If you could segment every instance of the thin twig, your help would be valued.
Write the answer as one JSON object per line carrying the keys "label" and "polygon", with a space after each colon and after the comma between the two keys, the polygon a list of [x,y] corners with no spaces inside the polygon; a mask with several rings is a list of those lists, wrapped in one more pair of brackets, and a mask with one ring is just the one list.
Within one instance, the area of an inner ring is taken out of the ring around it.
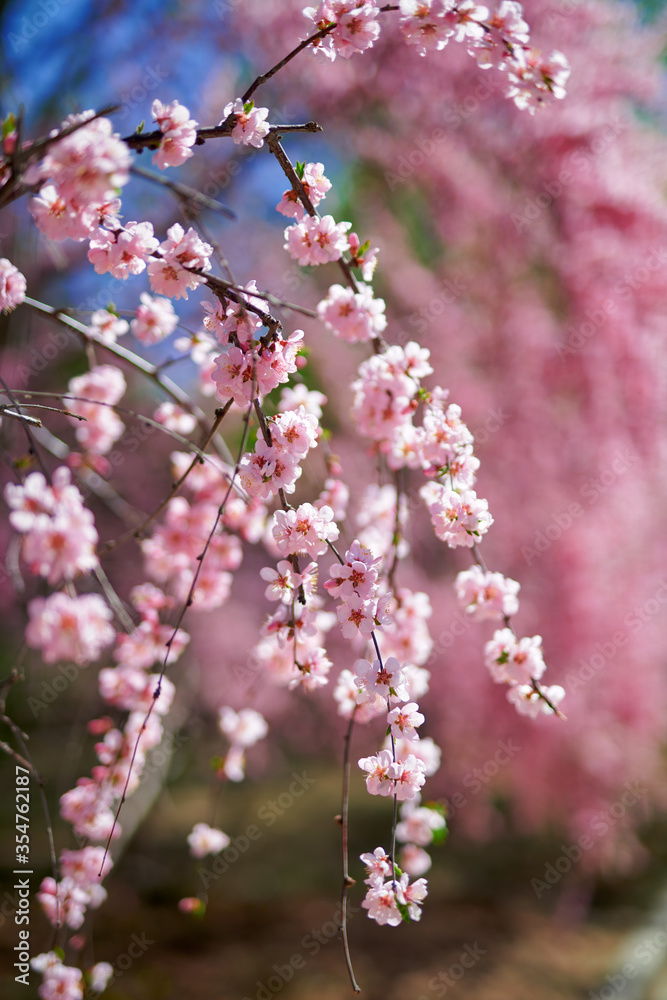
{"label": "thin twig", "polygon": [[257,77],[245,92],[242,98],[243,104],[247,103],[258,88],[277,73],[281,69],[286,65],[302,51],[310,45],[325,37],[337,26],[334,22],[318,31],[301,42],[290,52],[270,69],[265,73]]}
{"label": "thin twig", "polygon": [[[193,405],[188,395],[177,384],[162,376],[157,366],[151,364],[128,349],[116,343],[107,343],[93,336],[87,327],[56,309],[26,296],[23,304],[49,317],[55,322],[73,331],[85,342],[91,342],[126,362],[156,383],[177,404],[194,416],[204,433],[208,430],[208,420],[199,407]],[[216,439],[215,444],[219,455],[226,461],[232,463],[232,458],[225,444],[220,439]]]}
{"label": "thin twig", "polygon": [[356,981],[351,959],[347,930],[347,897],[348,889],[356,882],[349,876],[348,837],[348,822],[349,800],[350,772],[351,762],[350,757],[351,741],[357,705],[355,705],[352,711],[346,733],[344,744],[342,803],[340,821],[342,830],[341,835],[342,863],[343,871],[341,901],[341,931],[346,964],[352,987],[357,995],[361,990]]}
{"label": "thin twig", "polygon": [[253,378],[252,394],[253,398],[246,412],[242,437],[232,477],[224,497],[217,511],[215,520],[207,538],[202,552],[197,558],[197,564],[186,599],[181,608],[169,640],[165,643],[166,651],[157,683],[150,706],[139,730],[129,764],[127,776],[105,847],[100,872],[100,876],[109,849],[122,807],[127,797],[127,793],[140,741],[149,721],[161,692],[161,684],[165,675],[172,646],[188,609],[192,604],[195,591],[204,561],[223,515],[236,478],[238,474],[248,434],[256,389],[255,379]]}
{"label": "thin twig", "polygon": [[132,538],[141,539],[146,529],[167,506],[171,500],[177,493],[197,464],[203,464],[205,450],[217,431],[222,421],[234,402],[230,399],[223,409],[216,410],[216,419],[205,440],[197,451],[191,463],[177,482],[173,483],[169,492],[157,509],[136,528],[132,529],[117,539],[106,543],[101,549],[101,553],[105,554],[113,550]]}
{"label": "thin twig", "polygon": [[163,177],[135,164],[130,169],[131,173],[169,189],[180,199],[195,203],[202,208],[216,212],[231,220],[236,220],[236,214],[218,201],[180,182]]}

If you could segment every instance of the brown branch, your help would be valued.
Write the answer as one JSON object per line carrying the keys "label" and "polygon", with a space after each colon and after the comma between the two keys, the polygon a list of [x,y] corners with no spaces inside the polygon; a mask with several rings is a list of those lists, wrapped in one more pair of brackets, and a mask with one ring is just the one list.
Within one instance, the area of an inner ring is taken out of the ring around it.
{"label": "brown branch", "polygon": [[[196,130],[197,137],[196,145],[201,145],[208,139],[230,137],[236,124],[234,115],[230,115],[226,120],[218,125],[203,127]],[[157,149],[163,137],[163,133],[159,130],[155,130],[148,133],[137,133],[124,137],[123,141],[131,148],[140,151],[146,148]],[[276,132],[316,133],[322,131],[322,127],[317,122],[309,122],[301,124],[271,125],[269,134]]]}

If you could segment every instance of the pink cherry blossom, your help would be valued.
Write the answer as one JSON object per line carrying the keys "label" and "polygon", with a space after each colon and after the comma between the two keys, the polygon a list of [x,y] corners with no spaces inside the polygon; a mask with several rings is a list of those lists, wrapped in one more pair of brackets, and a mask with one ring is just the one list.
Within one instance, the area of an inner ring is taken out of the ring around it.
{"label": "pink cherry blossom", "polygon": [[191,147],[195,144],[197,138],[196,129],[198,123],[189,117],[189,110],[176,100],[166,105],[156,99],[151,106],[151,114],[158,124],[162,137],[159,148],[153,157],[153,163],[157,165],[159,169],[165,169],[170,166],[179,166],[193,155]]}
{"label": "pink cherry blossom", "polygon": [[109,273],[115,278],[126,280],[128,276],[141,273],[146,267],[148,261],[158,248],[159,242],[154,235],[152,223],[147,222],[128,222],[124,228],[111,231],[104,229],[98,229],[97,234],[90,239],[88,257],[97,274]]}
{"label": "pink cherry blossom", "polygon": [[336,224],[332,216],[326,215],[320,218],[308,216],[298,223],[285,229],[285,248],[300,265],[318,265],[338,260],[349,247],[346,233],[351,227],[351,223],[347,222]]}
{"label": "pink cherry blossom", "polygon": [[332,597],[341,597],[346,600],[352,598],[355,594],[362,599],[370,599],[375,596],[380,557],[375,557],[369,548],[355,539],[346,553],[345,564],[335,563],[330,567],[329,572],[331,579],[325,582],[324,587]]}
{"label": "pink cherry blossom", "polygon": [[428,846],[433,840],[434,831],[443,831],[446,827],[446,821],[442,813],[435,809],[417,805],[407,802],[401,808],[401,819],[396,828],[396,836],[399,841],[411,843],[423,847]]}
{"label": "pink cherry blossom", "polygon": [[99,563],[95,550],[98,539],[92,512],[81,506],[58,510],[54,516],[38,515],[24,539],[22,554],[31,572],[44,577],[53,586],[64,579],[69,581],[79,574],[93,571]]}
{"label": "pink cherry blossom", "polygon": [[187,838],[192,856],[196,858],[202,858],[209,854],[213,855],[217,854],[230,844],[230,840],[229,836],[219,829],[211,827],[205,823],[196,823]]}
{"label": "pink cherry blossom", "polygon": [[[84,993],[84,980],[80,969],[64,965],[60,959],[44,968],[44,979],[38,990],[41,1000],[82,1000]],[[33,967],[37,968],[33,959]]]}
{"label": "pink cherry blossom", "polygon": [[[101,788],[96,782],[89,778],[80,778],[75,787],[60,797],[60,815],[72,825],[76,833],[83,837],[101,841],[108,837],[113,826],[114,816],[111,806],[113,798],[109,790]],[[113,837],[119,837],[123,828],[117,823]]]}
{"label": "pink cherry blossom", "polygon": [[144,292],[140,297],[141,304],[136,311],[136,316],[130,324],[132,334],[145,345],[153,345],[168,337],[174,330],[178,324],[178,318],[169,299],[158,297],[152,298],[149,294]]}
{"label": "pink cherry blossom", "polygon": [[[541,714],[552,715],[553,710],[544,698],[539,695],[531,685],[517,685],[509,688],[507,692],[507,699],[516,709],[518,713],[534,719]],[[565,691],[560,685],[544,686],[542,690],[548,700],[557,708],[565,695]]]}
{"label": "pink cherry blossom", "polygon": [[165,661],[167,647],[165,643],[173,638],[169,647],[168,663],[173,663],[180,655],[189,641],[189,635],[180,629],[175,632],[171,626],[160,624],[155,618],[145,618],[130,634],[118,633],[114,658],[120,664],[140,671]]}
{"label": "pink cherry blossom", "polygon": [[[433,776],[440,769],[442,752],[440,748],[436,745],[431,737],[427,737],[414,741],[394,738],[394,747],[397,759],[402,760],[410,753],[423,763],[425,777]],[[385,749],[391,749],[391,739],[388,735],[385,742]],[[406,664],[403,668],[403,674],[408,676],[411,666]]]}
{"label": "pink cherry blossom", "polygon": [[414,883],[410,884],[408,874],[403,874],[399,880],[396,892],[397,897],[400,902],[407,906],[410,919],[413,921],[419,921],[421,916],[421,904],[428,893],[426,880],[422,878],[417,879]]}
{"label": "pink cherry blossom", "polygon": [[516,581],[505,577],[499,573],[484,571],[475,564],[470,570],[460,572],[456,577],[455,586],[457,597],[462,607],[477,621],[498,620],[516,614],[519,608],[518,593],[521,585]]}
{"label": "pink cherry blossom", "polygon": [[285,387],[281,393],[279,403],[279,411],[304,409],[318,420],[322,417],[322,407],[327,403],[327,396],[315,390],[309,390],[304,383],[298,383],[293,386]]}
{"label": "pink cherry blossom", "polygon": [[73,929],[77,929],[82,926],[89,901],[89,897],[85,890],[78,885],[70,878],[66,876],[57,884],[52,877],[43,878],[37,898],[50,922],[56,927],[63,923]]}
{"label": "pink cherry blossom", "polygon": [[403,919],[396,903],[396,895],[393,882],[386,882],[384,885],[371,886],[360,906],[368,910],[368,916],[380,925],[399,926]]}
{"label": "pink cherry blossom", "polygon": [[367,771],[366,784],[367,789],[370,794],[384,796],[394,794],[395,786],[395,781],[399,773],[398,765],[394,763],[391,751],[382,750],[376,755],[362,758],[357,762],[362,771]]}
{"label": "pink cherry blossom", "polygon": [[269,585],[266,589],[265,594],[266,599],[272,601],[280,601],[285,604],[291,604],[295,598],[300,581],[300,575],[296,574],[288,560],[280,560],[276,569],[266,567],[260,570],[260,575],[263,580],[267,581]]}
{"label": "pink cherry blossom", "polygon": [[202,240],[192,226],[186,233],[178,222],[167,231],[167,239],[160,244],[158,253],[159,259],[150,261],[148,272],[151,288],[154,292],[163,294],[173,298],[188,298],[188,291],[198,287],[205,280],[190,269],[195,268],[205,272],[211,269],[210,257],[214,249]]}
{"label": "pink cherry blossom", "polygon": [[[116,190],[126,184],[129,178],[130,154],[128,148],[112,130],[111,122],[103,118],[96,118],[83,125],[95,114],[89,110],[83,114],[67,116],[62,126],[80,125],[69,135],[52,143],[42,161],[30,165],[24,177],[27,184],[41,187],[38,195],[30,201],[29,208],[38,227],[49,237],[59,240],[70,238],[81,240],[92,234],[95,229],[117,215],[121,204],[116,197]],[[59,130],[54,130],[49,138],[57,136]]]}
{"label": "pink cherry blossom", "polygon": [[365,249],[361,246],[359,238],[356,233],[351,232],[348,238],[351,257],[350,262],[352,266],[360,268],[363,280],[366,282],[371,282],[377,263],[377,255],[379,252],[379,247]]}
{"label": "pink cherry blossom", "polygon": [[366,884],[375,887],[383,884],[385,879],[392,874],[391,860],[383,848],[379,847],[372,853],[367,853],[360,855],[360,859],[364,864],[366,868],[367,874]]}
{"label": "pink cherry blossom", "polygon": [[168,429],[182,435],[187,435],[193,432],[197,426],[197,421],[194,415],[185,410],[177,404],[168,401],[164,401],[156,410],[154,414],[154,419]]}
{"label": "pink cherry blossom", "polygon": [[[311,162],[304,165],[301,180],[304,189],[311,203],[315,208],[322,201],[331,187],[331,182],[324,176],[324,164]],[[277,207],[277,211],[289,217],[293,217],[300,221],[304,218],[305,211],[298,194],[293,188],[284,192],[280,202]]]}
{"label": "pink cherry blossom", "polygon": [[432,860],[428,852],[412,843],[403,846],[399,853],[399,865],[401,869],[411,877],[416,878],[422,875],[432,867]]}
{"label": "pink cherry blossom", "polygon": [[252,746],[268,734],[268,726],[262,715],[253,709],[248,708],[242,709],[237,713],[227,705],[218,709],[218,725],[221,731],[233,745],[245,748]]}
{"label": "pink cherry blossom", "polygon": [[406,41],[410,46],[415,46],[419,55],[424,56],[431,50],[439,51],[443,49],[453,33],[453,28],[449,20],[444,18],[444,11],[451,5],[441,6],[441,0],[400,0],[399,5],[401,15],[400,26]]}
{"label": "pink cherry blossom", "polygon": [[91,988],[100,993],[104,991],[114,976],[114,968],[109,962],[98,962],[88,970],[88,977]]}
{"label": "pink cherry blossom", "polygon": [[495,632],[492,639],[485,645],[485,662],[495,682],[517,685],[529,684],[531,679],[540,680],[546,668],[541,649],[542,637],[538,635],[517,640],[510,628],[504,628]]}
{"label": "pink cherry blossom", "polygon": [[237,98],[232,102],[228,103],[223,110],[223,122],[231,115],[235,115],[235,123],[231,135],[235,144],[251,145],[260,149],[264,144],[264,137],[269,133],[270,127],[266,119],[269,113],[269,108],[255,108],[253,100],[244,105],[242,98]]}
{"label": "pink cherry blossom", "polygon": [[425,765],[413,752],[396,762],[394,774],[395,780],[395,793],[399,801],[412,799],[418,794],[425,781]]}
{"label": "pink cherry blossom", "polygon": [[357,0],[325,0],[316,7],[308,7],[303,10],[304,16],[314,21],[315,29],[325,27],[332,22],[336,23],[335,29],[316,44],[315,50],[333,61],[337,54],[349,59],[353,54],[370,49],[380,35],[380,24],[378,20],[379,9],[376,4]]}
{"label": "pink cherry blossom", "polygon": [[420,494],[428,507],[436,536],[451,547],[470,547],[481,539],[494,522],[488,510],[488,502],[482,498],[478,498],[474,490],[466,490],[459,493],[437,483],[430,483],[420,489]]}
{"label": "pink cherry blossom", "polygon": [[327,543],[338,539],[339,531],[333,519],[333,512],[330,507],[324,506],[319,510],[309,503],[303,503],[295,510],[283,511],[279,510],[274,513],[273,536],[279,551],[284,555],[304,553],[316,558],[327,551]]}
{"label": "pink cherry blossom", "polygon": [[309,692],[314,691],[328,683],[328,675],[333,664],[322,646],[316,646],[307,650],[305,654],[300,654],[297,668],[298,674],[287,684],[290,689],[300,687]]}
{"label": "pink cherry blossom", "polygon": [[359,636],[366,638],[370,636],[376,626],[375,617],[376,603],[371,600],[365,600],[354,594],[338,607],[337,611],[338,619],[342,627],[342,634],[347,639],[353,639]]}
{"label": "pink cherry blossom", "polygon": [[419,741],[419,736],[415,730],[424,722],[424,716],[418,710],[418,704],[411,702],[399,707],[397,707],[388,713],[387,721],[393,735],[397,738],[412,741]]}
{"label": "pink cherry blossom", "polygon": [[88,330],[91,335],[102,342],[107,344],[111,344],[115,343],[118,337],[126,334],[129,330],[129,323],[125,320],[121,319],[114,313],[108,309],[101,309],[95,311],[91,316],[90,323]]}
{"label": "pink cherry blossom", "polygon": [[334,284],[329,289],[327,297],[318,304],[317,311],[320,318],[328,329],[347,342],[367,341],[381,334],[386,328],[387,322],[384,315],[385,305],[384,300],[374,298],[371,287],[360,282],[356,294],[353,289]]}
{"label": "pink cherry blossom", "polygon": [[357,660],[354,666],[355,678],[359,688],[365,690],[366,694],[365,699],[378,695],[385,700],[407,701],[408,696],[402,669],[398,660],[393,657],[387,657],[381,666],[379,659],[372,662],[363,659]]}
{"label": "pink cherry blossom", "polygon": [[26,280],[22,273],[6,258],[0,258],[0,312],[10,312],[18,305],[24,301],[26,289]]}
{"label": "pink cherry blossom", "polygon": [[74,398],[67,402],[72,413],[84,417],[83,422],[70,417],[70,421],[76,428],[76,439],[86,452],[99,455],[106,454],[123,434],[125,426],[111,407],[120,401],[126,390],[125,379],[120,369],[112,365],[98,365],[86,374],[71,379],[68,385],[68,391]]}
{"label": "pink cherry blossom", "polygon": [[546,59],[536,50],[525,47],[516,51],[515,56],[508,68],[508,82],[507,95],[522,110],[526,109],[530,114],[534,114],[537,108],[554,99],[561,99],[565,97],[565,85],[570,74],[569,64],[565,56],[560,51],[553,51]]}
{"label": "pink cherry blossom", "polygon": [[64,593],[55,593],[46,598],[34,598],[28,606],[30,620],[26,628],[26,642],[33,648],[41,650],[44,661],[51,664],[59,660],[70,660],[79,665],[85,665],[98,659],[102,651],[114,642],[115,631],[111,624],[113,614],[102,598],[94,594],[88,594],[73,598]]}

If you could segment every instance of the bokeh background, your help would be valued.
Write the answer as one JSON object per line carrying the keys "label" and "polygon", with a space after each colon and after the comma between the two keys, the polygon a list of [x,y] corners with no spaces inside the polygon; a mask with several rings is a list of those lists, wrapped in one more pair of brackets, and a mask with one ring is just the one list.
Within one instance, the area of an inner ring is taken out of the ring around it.
{"label": "bokeh background", "polygon": [[[416,340],[430,348],[438,382],[448,387],[478,441],[480,494],[487,497],[496,522],[484,546],[487,563],[522,583],[521,634],[543,634],[549,682],[565,686],[567,719],[520,720],[487,676],[480,653],[487,631],[462,621],[450,585],[466,560],[434,544],[427,518],[414,511],[402,581],[432,597],[432,686],[423,706],[444,762],[428,793],[449,805],[451,839],[436,851],[422,924],[378,929],[359,911],[349,925],[357,976],[368,998],[460,997],[475,1000],[624,996],[656,1000],[667,995],[665,883],[666,560],[667,150],[665,131],[664,4],[605,0],[526,1],[524,8],[537,46],[564,50],[572,66],[567,99],[532,117],[515,109],[459,46],[421,60],[389,29],[370,52],[333,65],[303,56],[259,91],[272,123],[318,120],[325,132],[284,141],[292,160],[321,160],[334,184],[326,209],[381,249],[375,289],[387,302],[389,342]],[[267,555],[250,550],[226,608],[189,619],[192,645],[173,676],[180,690],[170,755],[158,756],[127,817],[106,904],[86,927],[85,959],[117,961],[136,934],[151,942],[108,992],[117,998],[331,997],[350,993],[336,934],[341,723],[332,716],[331,688],[305,698],[251,676],[243,669],[267,608],[255,576]],[[124,136],[149,119],[152,99],[181,100],[201,125],[219,122],[224,105],[289,49],[304,29],[300,1],[135,2],[32,1],[0,5],[2,114],[24,107],[27,134],[41,135],[72,111],[119,104],[111,118]],[[267,150],[249,152],[222,141],[208,144],[174,175],[235,210],[237,221],[202,215],[239,277],[312,308],[336,277],[300,269],[281,249],[284,219],[274,211],[286,183]],[[26,274],[32,296],[84,316],[112,301],[121,311],[135,309],[144,278],[125,283],[92,273],[82,244],[46,242],[31,224],[23,202],[0,219],[0,251]],[[28,731],[51,807],[93,760],[85,721],[101,710],[92,667],[50,705],[33,711],[50,671],[29,658],[25,682],[10,692],[7,711]],[[369,460],[349,421],[349,382],[365,351],[336,343],[310,323],[308,382],[329,397],[325,418],[353,493],[351,519],[369,475]],[[222,703],[259,708],[272,721],[272,739],[249,755],[250,782],[219,792],[208,763],[221,749],[213,722]],[[76,351],[63,351],[46,372],[24,369],[49,329],[21,310],[2,320],[2,375],[14,387],[61,387],[84,366]],[[185,834],[214,810],[218,824],[236,839],[240,857],[210,884],[206,917],[189,918],[177,911],[177,900],[198,890],[197,864],[186,853]],[[113,473],[113,488],[146,511],[168,491],[170,442],[152,436],[148,446]],[[4,561],[2,675],[8,675],[20,644],[26,603],[36,588]],[[158,187],[135,177],[123,195],[125,218],[150,219],[160,235],[180,217],[178,205]],[[387,810],[357,783],[352,793],[352,858],[386,840]],[[113,553],[106,571],[122,593],[143,578],[136,551]],[[36,806],[32,814],[35,856],[48,874],[45,826]],[[315,780],[279,814],[270,804],[287,795],[295,772]],[[14,936],[10,904],[4,896],[0,931],[9,970]],[[132,378],[129,404],[151,413],[152,389]],[[198,298],[176,305],[185,329],[202,322]],[[305,500],[319,490],[324,469],[315,467],[298,487]],[[50,944],[49,927],[34,905],[33,941]],[[184,364],[169,373],[195,395],[195,370]],[[118,523],[101,509],[97,521],[103,539],[118,533]],[[361,730],[354,751],[371,752],[379,733]],[[11,802],[0,798],[3,829],[12,830]],[[518,748],[505,765],[493,762],[507,741]],[[3,431],[3,449],[20,454],[12,429]],[[348,665],[349,651],[334,642],[337,669]],[[154,361],[174,354],[168,343],[146,353]],[[292,976],[279,976],[296,954],[305,962]],[[56,820],[56,840],[67,847],[68,829]],[[7,997],[25,995],[8,974]],[[248,825],[259,826],[261,837],[246,845]],[[476,957],[459,981],[462,954]],[[576,856],[582,835],[593,845]],[[73,440],[63,423],[53,432]]]}

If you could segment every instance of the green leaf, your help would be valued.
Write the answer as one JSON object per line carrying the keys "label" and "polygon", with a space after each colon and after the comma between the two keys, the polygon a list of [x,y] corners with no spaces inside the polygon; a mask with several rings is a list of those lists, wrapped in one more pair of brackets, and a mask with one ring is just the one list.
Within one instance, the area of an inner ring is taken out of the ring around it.
{"label": "green leaf", "polygon": [[245,103],[243,107],[245,115],[246,114],[248,114],[253,110],[254,106],[254,100],[251,99],[251,100]]}
{"label": "green leaf", "polygon": [[16,120],[14,114],[10,113],[5,120],[3,124],[2,131],[2,137],[3,139],[9,134],[15,130],[16,124]]}
{"label": "green leaf", "polygon": [[432,843],[435,845],[439,845],[443,843],[448,839],[449,831],[445,825],[445,827],[438,829],[432,831]]}
{"label": "green leaf", "polygon": [[399,902],[397,898],[396,900],[395,898],[396,906],[404,921],[409,922],[411,921],[407,904]]}
{"label": "green leaf", "polygon": [[143,133],[145,125],[145,120],[142,120],[136,129],[135,134],[139,134]]}
{"label": "green leaf", "polygon": [[295,166],[295,171],[299,179],[303,180],[304,173],[305,167],[305,161],[301,162],[297,160]]}
{"label": "green leaf", "polygon": [[358,258],[363,256],[370,248],[370,238],[362,245],[359,248],[356,255]]}

